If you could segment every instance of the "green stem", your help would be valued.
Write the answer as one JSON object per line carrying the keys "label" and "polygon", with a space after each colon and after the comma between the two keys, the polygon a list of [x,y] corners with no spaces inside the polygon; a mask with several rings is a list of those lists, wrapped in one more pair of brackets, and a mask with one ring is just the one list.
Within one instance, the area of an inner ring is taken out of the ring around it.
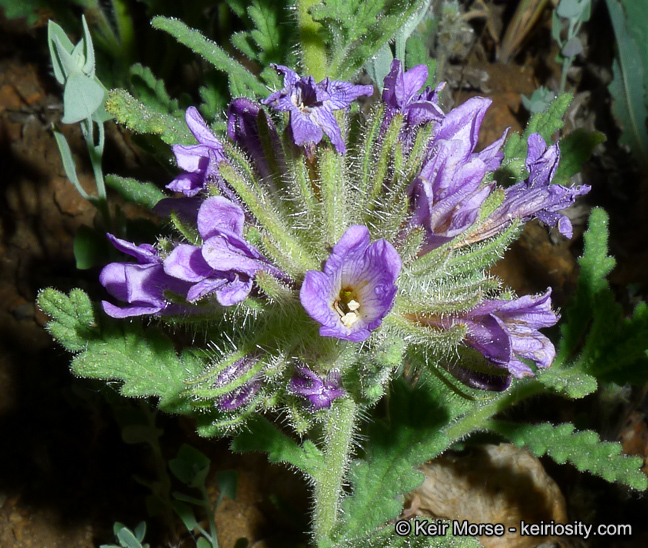
{"label": "green stem", "polygon": [[483,430],[489,419],[497,413],[505,410],[509,408],[522,400],[543,392],[545,388],[542,384],[535,379],[529,379],[518,382],[511,391],[498,398],[487,403],[448,427],[445,432],[452,443],[461,439],[469,434],[478,430]]}
{"label": "green stem", "polygon": [[317,546],[327,545],[338,516],[342,482],[345,476],[350,455],[351,441],[355,427],[357,406],[349,397],[335,402],[329,413],[326,429],[327,429],[325,442],[324,457],[325,466],[315,475],[314,504],[314,532]]}
{"label": "green stem", "polygon": [[95,146],[94,137],[94,123],[91,118],[81,121],[82,132],[87,145],[97,189],[97,197],[93,200],[97,208],[101,214],[106,228],[111,229],[110,211],[108,206],[106,190],[102,167],[102,159],[105,141],[105,131],[103,122],[97,124],[99,131],[99,142]]}
{"label": "green stem", "polygon": [[219,548],[218,538],[217,533],[215,522],[215,507],[212,507],[207,489],[203,482],[200,488],[201,493],[203,500],[203,504],[205,509],[208,514],[208,518],[210,529],[209,540],[211,544],[212,548]]}
{"label": "green stem", "polygon": [[304,75],[312,75],[317,82],[323,79],[327,76],[328,67],[326,46],[318,31],[322,26],[313,20],[309,12],[310,8],[319,3],[319,0],[297,0],[297,17],[300,36],[300,42],[302,46],[302,62]]}

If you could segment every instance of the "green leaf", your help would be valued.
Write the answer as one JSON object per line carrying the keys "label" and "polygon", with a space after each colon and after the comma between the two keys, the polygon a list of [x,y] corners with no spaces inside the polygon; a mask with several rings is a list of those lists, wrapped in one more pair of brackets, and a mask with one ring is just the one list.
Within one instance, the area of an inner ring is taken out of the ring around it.
{"label": "green leaf", "polygon": [[76,189],[83,198],[87,200],[91,199],[90,195],[85,191],[81,185],[76,172],[76,167],[71,150],[64,135],[55,129],[53,132],[61,157],[65,173],[67,177],[74,185]]}
{"label": "green leaf", "polygon": [[269,461],[275,463],[283,462],[296,467],[308,476],[313,476],[319,468],[326,465],[321,452],[311,441],[306,441],[301,445],[279,430],[265,418],[258,417],[246,424],[246,430],[234,437],[230,447],[232,451],[237,452],[259,451],[268,453]]}
{"label": "green leaf", "polygon": [[199,31],[188,27],[181,21],[160,16],[152,18],[152,26],[157,29],[163,30],[168,33],[214,66],[218,70],[226,73],[230,82],[230,87],[237,86],[237,90],[244,91],[248,89],[262,97],[266,97],[270,94],[266,86],[256,77],[237,61],[230,57],[220,46],[204,37]]}
{"label": "green leaf", "polygon": [[192,532],[198,524],[193,508],[188,504],[184,502],[175,499],[172,503],[173,509],[180,518],[188,532]]}
{"label": "green leaf", "polygon": [[598,386],[597,379],[593,376],[585,373],[578,368],[573,370],[557,367],[549,367],[538,374],[537,378],[539,382],[556,392],[572,399],[580,399],[596,391]]}
{"label": "green leaf", "polygon": [[146,522],[142,521],[136,527],[134,531],[134,533],[138,541],[142,542],[146,533]]}
{"label": "green leaf", "polygon": [[258,47],[259,51],[257,58],[262,65],[266,66],[273,62],[283,62],[283,53],[290,50],[287,29],[291,28],[290,21],[286,19],[290,4],[284,1],[270,0],[255,0],[247,9],[247,13],[255,27],[249,34]]}
{"label": "green leaf", "polygon": [[[57,80],[63,86],[67,75],[63,62],[63,57],[66,53],[70,55],[74,47],[62,27],[56,23],[50,20],[48,23],[48,42],[54,73]],[[26,4],[22,2],[15,5],[23,5]],[[9,12],[6,12],[7,16],[10,17]],[[0,0],[0,6],[4,2]]]}
{"label": "green leaf", "polygon": [[203,487],[211,464],[211,460],[201,452],[193,447],[183,443],[179,450],[177,458],[173,459],[169,461],[169,467],[174,475],[182,482],[190,487],[197,488]]}
{"label": "green leaf", "polygon": [[370,77],[376,85],[380,88],[385,78],[389,73],[393,59],[394,58],[389,44],[387,42],[365,65],[365,69]]}
{"label": "green leaf", "polygon": [[648,479],[641,469],[643,461],[640,457],[622,455],[622,445],[617,442],[601,442],[597,433],[590,430],[575,432],[573,424],[567,423],[556,426],[546,423],[535,425],[507,423],[493,420],[488,426],[490,430],[505,436],[518,446],[525,446],[538,457],[546,453],[559,463],[571,462],[580,472],[586,470],[611,482],[617,481],[639,490],[648,489]]}
{"label": "green leaf", "polygon": [[37,303],[40,309],[53,319],[46,326],[47,331],[51,334],[53,338],[65,347],[69,352],[78,352],[86,348],[87,341],[97,336],[99,331],[96,321],[92,304],[87,294],[79,289],[73,289],[68,296],[54,289],[44,289],[38,294]]}
{"label": "green leaf", "polygon": [[[639,162],[644,166],[648,165],[648,131],[645,126],[648,116],[648,109],[646,105],[646,86],[648,82],[648,69],[645,55],[646,51],[646,42],[645,29],[638,30],[643,23],[644,15],[647,5],[646,0],[621,3],[617,0],[607,0],[607,6],[612,20],[618,51],[618,56],[613,63],[613,79],[608,88],[614,100],[613,112],[623,130],[620,142],[628,145]],[[639,20],[632,20],[631,14],[635,19],[638,15]],[[627,17],[623,9],[627,10]]]}
{"label": "green leaf", "polygon": [[423,474],[413,469],[448,448],[450,441],[440,430],[445,425],[447,417],[436,400],[431,397],[431,392],[421,388],[413,391],[402,379],[394,382],[389,401],[389,412],[390,422],[376,421],[369,428],[365,459],[352,461],[349,472],[349,479],[353,487],[353,494],[343,500],[341,521],[336,528],[333,539],[339,541],[349,538],[355,538],[371,532],[399,514],[403,508],[399,497],[419,486],[423,480]]}
{"label": "green leaf", "polygon": [[[607,214],[601,209],[594,209],[591,214],[588,231],[585,235],[585,245],[584,256],[580,259],[581,271],[575,296],[566,313],[567,321],[562,324],[562,338],[557,358],[552,370],[540,376],[540,381],[544,383],[549,379],[549,385],[559,383],[561,375],[575,379],[585,379],[591,389],[592,381],[586,377],[593,375],[603,381],[613,382],[621,385],[628,383],[640,385],[648,379],[648,309],[645,303],[639,303],[631,318],[624,318],[623,311],[606,279],[615,264],[614,258],[607,256],[608,220]],[[585,385],[580,388],[574,385],[576,390],[581,390]],[[571,357],[575,361],[567,363]]]}
{"label": "green leaf", "polygon": [[195,144],[196,140],[190,132],[183,118],[157,112],[151,110],[125,90],[121,89],[117,89],[109,91],[109,97],[106,103],[106,110],[116,118],[117,122],[126,126],[134,132],[157,135],[167,144]]}
{"label": "green leaf", "polygon": [[217,472],[217,481],[220,492],[216,505],[217,508],[222,501],[223,497],[226,496],[232,500],[236,500],[238,491],[238,472],[235,470],[223,470]]}
{"label": "green leaf", "polygon": [[606,141],[606,137],[603,133],[596,131],[592,132],[579,128],[560,141],[560,162],[552,183],[566,185],[571,177],[581,171],[583,165],[590,157],[594,149],[597,145]]}
{"label": "green leaf", "polygon": [[[187,412],[187,403],[184,395],[185,381],[201,372],[204,366],[201,361],[187,352],[178,358],[170,340],[159,329],[149,328],[145,333],[138,321],[128,325],[124,322],[116,322],[106,319],[102,324],[102,329],[98,332],[93,330],[85,342],[85,350],[74,357],[71,366],[73,373],[88,378],[122,381],[121,394],[130,397],[142,397],[155,396],[159,398],[158,406],[161,410],[172,413]],[[59,327],[61,319],[66,319],[70,323],[81,315],[86,309],[87,305],[85,301],[77,308],[72,298],[80,290],[73,290],[66,306],[72,307],[75,315],[58,313],[55,318],[58,322],[54,325]],[[87,320],[78,319],[76,333],[80,332]],[[81,341],[76,339],[75,344],[66,346],[70,350],[70,346],[78,351]],[[56,337],[54,329],[50,327],[50,332]]]}
{"label": "green leaf", "polygon": [[105,181],[108,186],[118,191],[127,201],[132,202],[145,207],[151,209],[162,199],[166,197],[164,193],[155,185],[149,182],[141,182],[131,178],[127,178],[112,174],[106,176]]}
{"label": "green leaf", "polygon": [[125,527],[118,532],[116,536],[122,547],[127,548],[143,548],[140,542],[137,538],[132,531]]}
{"label": "green leaf", "polygon": [[184,117],[184,111],[180,109],[177,99],[172,99],[168,94],[164,82],[156,78],[150,68],[137,63],[130,67],[130,71],[131,83],[138,99],[142,101],[149,108],[163,114],[172,114],[176,117]]}
{"label": "green leaf", "polygon": [[336,79],[348,80],[352,78],[356,72],[381,50],[411,18],[417,14],[426,0],[409,1],[405,0],[328,0],[315,5],[311,10],[313,19],[321,23],[325,40],[330,46],[330,56],[329,77]]}
{"label": "green leaf", "polygon": [[90,227],[84,225],[80,227],[75,236],[73,246],[77,269],[82,270],[88,269],[106,262],[106,258],[109,256],[110,250],[105,234]]}
{"label": "green leaf", "polygon": [[588,230],[584,237],[585,242],[584,255],[579,261],[581,270],[574,299],[567,310],[567,320],[562,327],[562,337],[559,355],[559,360],[563,361],[566,356],[574,351],[584,335],[594,312],[594,304],[598,296],[603,292],[609,291],[609,287],[606,277],[614,267],[616,261],[607,255],[608,245],[608,217],[604,210],[595,207],[590,216]]}
{"label": "green leaf", "polygon": [[[41,10],[45,10],[50,4],[50,0],[21,0],[19,3],[14,0],[0,0],[0,5],[4,10],[5,15],[7,19],[21,18],[25,17],[27,21],[27,25],[31,27],[42,21],[43,17]],[[51,20],[49,24],[53,24]]]}
{"label": "green leaf", "polygon": [[213,548],[213,544],[208,540],[204,537],[199,537],[196,542],[196,548]]}
{"label": "green leaf", "polygon": [[529,136],[533,133],[539,133],[548,145],[552,143],[553,134],[564,126],[563,117],[572,100],[573,96],[568,92],[556,98],[546,110],[532,116],[522,137],[514,133],[507,141],[503,149],[504,155],[503,168],[506,168],[510,163],[520,159],[525,161],[527,154],[527,141]]}

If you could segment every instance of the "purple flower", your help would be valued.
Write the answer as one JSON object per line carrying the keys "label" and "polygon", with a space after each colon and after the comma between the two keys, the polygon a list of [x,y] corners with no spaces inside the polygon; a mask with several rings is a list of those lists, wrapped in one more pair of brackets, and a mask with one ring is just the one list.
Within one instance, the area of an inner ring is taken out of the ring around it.
{"label": "purple flower", "polygon": [[368,338],[372,329],[378,328],[393,305],[397,288],[395,281],[400,271],[402,260],[392,245],[383,239],[370,244],[370,238],[368,228],[359,224],[349,227],[333,249],[324,266],[324,271],[307,271],[300,293],[300,300],[307,313],[322,326],[319,331],[320,336],[334,337],[355,342],[361,342]]}
{"label": "purple flower", "polygon": [[393,59],[389,74],[385,77],[382,98],[387,107],[387,114],[386,119],[387,123],[395,113],[404,113],[406,125],[410,127],[430,122],[440,122],[445,116],[438,104],[439,94],[446,84],[440,84],[433,92],[429,86],[421,93],[417,93],[423,86],[427,80],[428,70],[425,65],[417,65],[404,73],[401,60]]}
{"label": "purple flower", "polygon": [[410,189],[413,211],[409,226],[421,226],[425,229],[426,241],[422,251],[424,253],[438,247],[468,229],[477,220],[481,206],[492,190],[492,185],[480,186],[488,168],[481,159],[467,155],[467,143],[459,140],[440,140],[436,144],[429,159]]}
{"label": "purple flower", "polygon": [[187,300],[192,302],[214,292],[217,300],[222,306],[231,306],[245,299],[252,288],[252,279],[259,270],[265,270],[277,276],[283,275],[280,271],[268,263],[258,250],[243,238],[244,213],[241,207],[223,197],[217,196],[206,199],[198,211],[197,219],[198,231],[203,240],[202,247],[185,244],[178,245],[164,261],[164,270],[166,274],[192,284],[187,293]]}
{"label": "purple flower", "polygon": [[473,309],[451,320],[451,325],[462,324],[467,327],[466,341],[468,345],[477,350],[495,367],[504,369],[517,378],[534,375],[528,365],[521,361],[522,358],[534,361],[539,368],[545,368],[551,365],[555,356],[555,348],[548,338],[540,333],[538,329],[555,325],[559,318],[551,309],[551,288],[544,295],[534,296],[526,296],[512,300],[486,300]]}
{"label": "purple flower", "polygon": [[284,75],[284,88],[274,93],[264,100],[263,104],[268,105],[280,111],[288,111],[290,115],[290,128],[294,142],[299,146],[319,143],[325,133],[338,152],[344,155],[346,148],[340,128],[332,111],[348,108],[355,99],[362,95],[370,96],[373,92],[373,86],[358,86],[342,81],[332,81],[327,78],[316,84],[312,76],[300,78],[296,73],[287,67],[273,64],[277,72]]}
{"label": "purple flower", "polygon": [[423,226],[426,232],[426,243],[422,251],[424,253],[438,247],[470,228],[477,220],[481,206],[492,190],[493,185],[481,185],[486,173],[498,168],[504,156],[499,151],[504,141],[506,134],[479,153],[474,153],[482,120],[492,101],[485,98],[473,98],[449,112],[436,128],[432,145],[419,175],[410,188],[410,193],[413,213],[409,226]]}
{"label": "purple flower", "polygon": [[477,234],[471,236],[471,242],[482,240],[502,231],[517,219],[525,222],[535,218],[550,226],[557,226],[560,233],[569,238],[572,238],[572,226],[569,218],[557,212],[573,205],[577,196],[585,194],[590,190],[590,185],[582,185],[576,188],[570,188],[556,184],[551,184],[560,160],[560,152],[558,144],[547,147],[543,138],[538,134],[531,134],[528,139],[528,151],[526,166],[529,176],[525,181],[516,184],[506,189],[504,201],[482,225]]}
{"label": "purple flower", "polygon": [[283,155],[280,140],[271,118],[265,118],[269,135],[268,150],[264,150],[264,148],[259,126],[260,105],[246,98],[239,98],[232,101],[228,108],[228,121],[227,130],[229,138],[239,145],[252,159],[261,177],[267,177],[272,174],[271,164],[269,163],[268,154],[271,150],[275,162],[282,163]]}
{"label": "purple flower", "polygon": [[232,384],[236,384],[236,386],[222,396],[218,397],[215,402],[216,406],[223,411],[228,411],[233,410],[246,404],[256,395],[261,386],[261,379],[255,375],[250,376],[249,372],[258,361],[258,356],[254,355],[247,355],[228,366],[221,372],[212,387],[216,389]]}
{"label": "purple flower", "polygon": [[314,410],[326,408],[330,408],[332,401],[345,395],[345,392],[341,385],[340,373],[332,370],[324,380],[311,370],[306,367],[296,367],[296,375],[292,377],[289,387],[290,391],[295,394],[301,396],[306,397]]}
{"label": "purple flower", "polygon": [[189,307],[178,304],[170,303],[165,297],[164,292],[168,291],[184,297],[191,286],[186,282],[175,278],[165,273],[161,259],[153,246],[146,244],[137,246],[108,234],[108,238],[117,249],[137,259],[137,263],[112,263],[103,268],[99,277],[100,282],[112,296],[131,305],[122,309],[106,301],[102,301],[102,307],[107,314],[115,318],[122,318],[147,314],[156,315],[165,315],[186,313],[190,311]]}
{"label": "purple flower", "polygon": [[186,123],[192,133],[198,141],[199,145],[176,145],[172,147],[178,165],[184,172],[173,180],[166,188],[182,193],[190,197],[195,195],[203,189],[207,181],[220,178],[218,167],[219,163],[226,160],[222,143],[216,138],[204,121],[195,107],[189,107],[186,112]]}

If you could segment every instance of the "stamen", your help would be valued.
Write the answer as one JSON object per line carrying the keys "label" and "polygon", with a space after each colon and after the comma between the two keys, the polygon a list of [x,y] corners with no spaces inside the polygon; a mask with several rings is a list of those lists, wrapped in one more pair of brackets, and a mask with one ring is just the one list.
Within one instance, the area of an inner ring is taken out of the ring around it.
{"label": "stamen", "polygon": [[359,316],[354,312],[350,312],[341,317],[341,321],[344,326],[347,327],[352,327],[359,318]]}

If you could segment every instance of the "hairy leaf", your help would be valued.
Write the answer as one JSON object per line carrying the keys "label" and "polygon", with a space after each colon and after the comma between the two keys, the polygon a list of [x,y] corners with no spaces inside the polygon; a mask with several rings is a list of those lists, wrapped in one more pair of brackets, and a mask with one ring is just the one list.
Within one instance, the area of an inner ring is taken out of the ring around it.
{"label": "hairy leaf", "polygon": [[566,185],[571,177],[581,171],[582,166],[590,157],[595,147],[599,144],[605,142],[606,137],[603,133],[595,131],[591,132],[581,128],[574,131],[560,141],[560,149],[561,157],[559,165],[553,180],[553,184],[559,184]]}
{"label": "hairy leaf", "polygon": [[350,79],[364,65],[419,11],[425,0],[410,1],[404,0],[327,0],[312,7],[311,12],[314,20],[321,23],[327,43],[331,44],[329,76],[336,79]]}
{"label": "hairy leaf", "polygon": [[168,33],[214,66],[218,70],[224,72],[228,75],[233,96],[240,94],[245,95],[250,95],[249,91],[262,97],[268,96],[269,92],[265,85],[242,65],[237,61],[229,56],[220,46],[204,37],[199,31],[188,27],[181,21],[160,16],[155,16],[152,21],[152,26],[157,29],[163,30]]}
{"label": "hairy leaf", "polygon": [[177,100],[173,99],[168,95],[164,82],[156,77],[149,68],[138,63],[131,66],[130,71],[131,80],[137,99],[141,100],[149,108],[163,114],[172,114],[177,117],[184,117],[184,111],[181,111]]}
{"label": "hairy leaf", "polygon": [[525,446],[538,457],[546,453],[559,463],[571,462],[580,471],[586,470],[611,482],[616,481],[626,484],[635,489],[644,490],[648,487],[648,479],[641,469],[643,462],[641,458],[621,454],[622,448],[621,444],[616,442],[601,442],[597,433],[590,430],[575,432],[573,424],[567,423],[556,426],[546,423],[537,425],[515,424],[496,421],[489,423],[489,429],[505,436],[518,446]]}
{"label": "hairy leaf", "polygon": [[70,352],[78,352],[86,348],[88,339],[96,337],[99,331],[96,321],[92,304],[87,294],[80,289],[73,289],[68,296],[56,290],[49,288],[41,291],[38,296],[37,303],[40,309],[53,319],[45,326],[51,336]]}
{"label": "hairy leaf", "polygon": [[132,202],[150,209],[154,207],[156,203],[166,196],[157,186],[150,182],[141,182],[131,178],[127,178],[116,175],[107,175],[105,178],[107,185],[118,191],[127,201]]}
{"label": "hairy leaf", "polygon": [[202,362],[187,352],[178,357],[169,338],[156,328],[149,328],[144,332],[139,323],[130,324],[108,321],[103,326],[100,337],[89,340],[87,349],[72,360],[71,369],[76,375],[91,378],[122,381],[121,394],[130,397],[142,397],[155,396],[159,398],[158,406],[161,410],[173,413],[178,412],[187,407],[183,396],[185,381],[199,373],[203,367]]}
{"label": "hairy leaf", "polygon": [[308,476],[314,476],[319,468],[325,465],[322,453],[312,442],[306,441],[301,445],[279,430],[265,418],[259,417],[246,424],[246,430],[240,433],[232,440],[231,449],[235,452],[246,452],[250,451],[267,452],[270,462],[277,463],[282,462],[294,466]]}
{"label": "hairy leaf", "polygon": [[106,109],[116,118],[117,122],[124,125],[133,131],[139,133],[158,135],[166,144],[192,144],[196,142],[189,130],[180,111],[178,116],[152,111],[143,103],[135,98],[125,90],[121,89],[110,90],[108,101],[106,103]]}
{"label": "hairy leaf", "polygon": [[525,161],[527,154],[527,140],[530,135],[534,133],[539,133],[548,145],[553,144],[552,135],[564,126],[563,117],[572,100],[573,96],[569,93],[565,93],[555,99],[546,111],[536,114],[532,116],[522,136],[515,134],[511,135],[503,148],[504,158],[502,165],[504,169],[510,164],[518,160]]}
{"label": "hairy leaf", "polygon": [[616,261],[611,257],[607,256],[608,244],[608,217],[604,210],[597,208],[591,212],[588,230],[584,237],[585,243],[584,255],[579,260],[581,271],[575,296],[567,311],[567,322],[563,323],[562,330],[563,336],[558,357],[559,362],[563,361],[569,353],[574,351],[584,335],[592,317],[596,310],[594,306],[596,299],[601,293],[610,291],[606,277],[614,267]]}

